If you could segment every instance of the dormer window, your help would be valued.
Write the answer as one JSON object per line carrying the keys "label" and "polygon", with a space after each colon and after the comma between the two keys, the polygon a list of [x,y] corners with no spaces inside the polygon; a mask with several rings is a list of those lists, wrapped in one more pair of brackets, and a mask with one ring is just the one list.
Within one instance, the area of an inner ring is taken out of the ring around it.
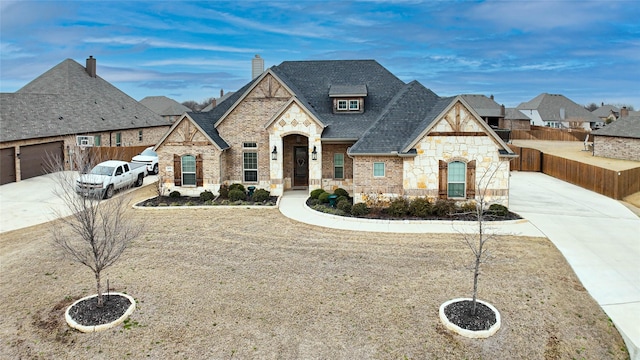
{"label": "dormer window", "polygon": [[329,95],[332,100],[334,113],[360,113],[364,112],[364,101],[367,94],[367,89],[366,85],[331,85],[329,89]]}

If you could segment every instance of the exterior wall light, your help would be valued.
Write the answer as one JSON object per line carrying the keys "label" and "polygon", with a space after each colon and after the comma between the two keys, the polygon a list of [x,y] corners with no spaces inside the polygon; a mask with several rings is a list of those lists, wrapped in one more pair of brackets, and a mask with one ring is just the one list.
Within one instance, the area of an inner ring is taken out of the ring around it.
{"label": "exterior wall light", "polygon": [[311,154],[312,156],[312,160],[317,160],[317,153],[316,146],[315,147],[314,145],[313,150]]}
{"label": "exterior wall light", "polygon": [[273,160],[277,160],[277,148],[278,147],[274,146],[273,151],[271,153],[271,159]]}

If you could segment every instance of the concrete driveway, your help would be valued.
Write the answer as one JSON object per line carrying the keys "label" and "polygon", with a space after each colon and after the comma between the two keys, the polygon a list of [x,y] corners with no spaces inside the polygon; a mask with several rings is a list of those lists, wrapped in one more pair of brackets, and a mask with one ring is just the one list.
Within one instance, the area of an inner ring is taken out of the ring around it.
{"label": "concrete driveway", "polygon": [[640,359],[640,256],[640,218],[619,202],[599,194],[559,180],[541,173],[513,172],[511,177],[510,200],[510,209],[527,219],[552,241],[565,257],[586,289],[612,320],[624,338],[630,353],[631,359]]}
{"label": "concrete driveway", "polygon": [[[65,207],[61,200],[55,194],[54,190],[57,185],[53,174],[48,174],[13,183],[11,183],[0,186],[0,233],[43,223],[56,219],[58,215],[70,215],[70,211]],[[144,186],[157,181],[157,176],[147,176],[144,180]],[[119,196],[117,192],[115,196]]]}

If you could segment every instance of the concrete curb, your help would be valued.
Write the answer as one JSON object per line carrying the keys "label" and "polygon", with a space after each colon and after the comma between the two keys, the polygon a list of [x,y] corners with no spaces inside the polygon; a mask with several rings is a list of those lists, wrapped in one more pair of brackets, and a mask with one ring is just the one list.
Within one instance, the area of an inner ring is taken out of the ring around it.
{"label": "concrete curb", "polygon": [[121,317],[114,321],[109,323],[93,326],[88,326],[82,325],[73,320],[69,314],[70,309],[75,305],[80,302],[97,296],[97,294],[93,295],[87,296],[76,301],[66,309],[65,314],[65,319],[69,326],[82,332],[86,333],[102,331],[112,328],[118,325],[126,320],[135,309],[136,307],[134,298],[126,294],[116,292],[112,292],[108,294],[104,293],[103,296],[108,295],[116,295],[124,297],[128,299],[131,304],[125,313]]}
{"label": "concrete curb", "polygon": [[460,335],[468,338],[479,339],[487,338],[495,334],[499,329],[501,325],[501,317],[499,311],[489,303],[476,299],[476,301],[490,308],[496,314],[496,323],[487,330],[474,331],[461,328],[449,321],[444,312],[445,307],[452,303],[463,301],[472,301],[472,298],[457,298],[448,301],[442,304],[439,309],[439,318],[446,328]]}

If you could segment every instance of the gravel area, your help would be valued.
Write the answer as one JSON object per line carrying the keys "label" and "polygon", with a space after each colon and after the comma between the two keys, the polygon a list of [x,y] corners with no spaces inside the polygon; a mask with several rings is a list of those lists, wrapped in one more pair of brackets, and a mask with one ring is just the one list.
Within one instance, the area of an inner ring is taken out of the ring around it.
{"label": "gravel area", "polygon": [[[0,234],[0,359],[110,359],[114,358],[191,359],[407,359],[624,359],[628,357],[622,338],[600,307],[588,294],[557,249],[547,239],[509,236],[498,237],[488,244],[494,258],[482,268],[478,298],[492,303],[502,314],[502,326],[495,336],[482,340],[467,339],[446,330],[437,317],[440,304],[455,297],[471,297],[473,256],[457,234],[395,234],[340,231],[300,224],[282,216],[277,209],[213,208],[200,209],[178,208],[158,210],[135,210],[133,217],[146,231],[125,253],[118,263],[103,274],[104,283],[108,278],[113,290],[133,295],[138,304],[128,323],[103,332],[85,335],[67,327],[62,313],[74,300],[94,293],[94,280],[87,268],[63,259],[52,249],[49,232],[51,223]],[[148,188],[135,191],[138,196],[147,196]]]}

